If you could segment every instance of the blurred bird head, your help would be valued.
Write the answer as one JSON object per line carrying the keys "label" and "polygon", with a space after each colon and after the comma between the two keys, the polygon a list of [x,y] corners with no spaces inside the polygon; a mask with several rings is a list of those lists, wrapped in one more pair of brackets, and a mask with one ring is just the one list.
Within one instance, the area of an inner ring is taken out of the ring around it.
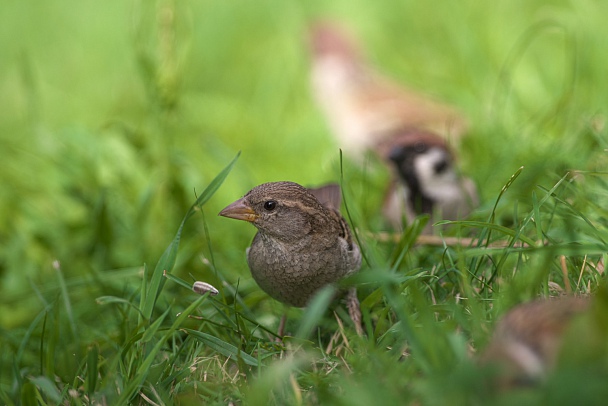
{"label": "blurred bird head", "polygon": [[411,130],[390,139],[387,143],[385,157],[392,165],[398,177],[409,189],[409,202],[416,213],[432,214],[434,203],[446,188],[450,188],[457,180],[457,176],[453,166],[453,157],[442,138],[432,133],[418,130]]}
{"label": "blurred bird head", "polygon": [[[433,221],[444,220],[456,220],[466,216],[478,201],[475,185],[471,180],[460,176],[455,165],[455,158],[444,139],[435,133],[415,128],[399,130],[386,137],[376,147],[376,151],[392,170],[394,178],[387,191],[383,211],[385,216],[394,228],[399,229],[404,216],[411,222],[416,215],[426,214],[431,215]],[[428,233],[432,230],[428,228],[424,231]]]}
{"label": "blurred bird head", "polygon": [[346,29],[334,22],[326,21],[317,21],[310,27],[310,46],[314,57],[320,57],[332,55],[341,57],[345,59],[359,59],[361,56],[355,40],[351,36]]}

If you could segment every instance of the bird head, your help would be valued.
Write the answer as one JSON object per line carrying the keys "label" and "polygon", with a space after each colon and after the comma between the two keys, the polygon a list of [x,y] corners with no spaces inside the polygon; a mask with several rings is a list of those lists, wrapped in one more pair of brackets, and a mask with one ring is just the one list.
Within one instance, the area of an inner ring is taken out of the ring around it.
{"label": "bird head", "polygon": [[260,185],[252,189],[242,198],[234,202],[222,210],[218,215],[226,217],[249,222],[255,226],[262,234],[284,241],[294,241],[303,237],[310,233],[312,228],[327,215],[327,210],[312,193],[299,184],[291,182],[273,182]]}

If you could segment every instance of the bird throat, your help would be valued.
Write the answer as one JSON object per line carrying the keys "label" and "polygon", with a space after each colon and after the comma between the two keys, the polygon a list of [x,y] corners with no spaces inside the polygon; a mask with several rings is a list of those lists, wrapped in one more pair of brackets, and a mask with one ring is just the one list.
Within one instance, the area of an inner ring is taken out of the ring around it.
{"label": "bird throat", "polygon": [[418,179],[415,175],[413,169],[408,171],[399,171],[402,178],[409,188],[408,200],[413,210],[416,214],[427,214],[431,215],[433,212],[434,200],[425,195]]}

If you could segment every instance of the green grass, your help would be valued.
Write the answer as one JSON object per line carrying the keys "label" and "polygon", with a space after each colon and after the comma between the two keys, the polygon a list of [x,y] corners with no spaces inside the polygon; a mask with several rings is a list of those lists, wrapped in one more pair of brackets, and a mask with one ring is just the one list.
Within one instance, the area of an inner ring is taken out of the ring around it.
{"label": "green grass", "polygon": [[[487,344],[493,321],[516,303],[567,288],[566,276],[574,292],[592,293],[605,284],[605,274],[595,266],[607,251],[608,193],[606,106],[607,27],[608,3],[529,0],[487,2],[449,0],[440,4],[390,1],[283,2],[274,0],[244,1],[71,2],[55,0],[42,3],[5,1],[0,14],[0,156],[0,349],[0,404],[345,404],[426,404],[597,403],[606,398],[607,356],[598,350],[597,362],[588,368],[564,366],[541,387],[501,394],[492,393],[484,373],[468,355]],[[305,30],[312,19],[329,15],[343,19],[360,37],[370,58],[392,77],[456,105],[469,117],[471,128],[461,148],[460,166],[478,183],[483,203],[469,221],[454,225],[449,234],[487,238],[508,247],[413,247],[414,228],[398,242],[380,242],[373,234],[385,228],[378,210],[388,173],[371,158],[363,168],[346,160],[340,173],[340,154],[309,91]],[[290,338],[278,345],[272,337],[284,308],[258,289],[247,270],[244,252],[256,230],[216,216],[220,209],[263,181],[292,180],[308,186],[341,179],[348,208],[368,260],[361,273],[348,282],[358,286],[367,337],[357,338],[343,305],[319,298],[307,310],[288,309]],[[221,291],[217,297],[199,296],[184,287],[196,280],[208,281]],[[567,275],[563,274],[560,257],[565,256]]]}

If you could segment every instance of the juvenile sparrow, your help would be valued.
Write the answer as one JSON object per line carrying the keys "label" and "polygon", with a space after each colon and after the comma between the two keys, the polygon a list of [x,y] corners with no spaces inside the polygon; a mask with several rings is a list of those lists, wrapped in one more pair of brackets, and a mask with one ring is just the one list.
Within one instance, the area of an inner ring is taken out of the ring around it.
{"label": "juvenile sparrow", "polygon": [[582,297],[562,297],[553,299],[542,299],[519,305],[508,312],[497,324],[492,340],[482,355],[481,360],[483,364],[494,364],[502,367],[503,381],[504,386],[513,386],[524,382],[537,380],[543,377],[554,367],[561,349],[563,335],[575,317],[585,312],[590,306],[590,299]]}
{"label": "juvenile sparrow", "polygon": [[374,149],[377,144],[384,139],[391,136],[394,131],[413,127],[435,131],[447,137],[457,138],[465,129],[466,124],[461,115],[451,108],[393,82],[372,69],[362,56],[355,41],[343,30],[332,22],[323,22],[311,27],[311,46],[312,50],[311,73],[313,92],[327,119],[340,147],[353,157],[358,158],[367,150]]}
{"label": "juvenile sparrow", "polygon": [[383,207],[383,215],[395,229],[401,229],[404,215],[409,223],[419,214],[428,214],[432,217],[424,233],[431,233],[431,223],[441,220],[457,220],[466,217],[478,203],[478,196],[474,182],[470,179],[459,175],[454,166],[454,157],[443,138],[429,131],[411,129],[398,132],[390,138],[379,144],[377,149],[380,155],[389,165],[393,174],[393,180],[388,186]]}
{"label": "juvenile sparrow", "polygon": [[[339,186],[334,184],[317,189],[307,189],[293,182],[274,182],[262,184],[254,188],[243,197],[223,209],[218,215],[249,222],[259,230],[247,252],[247,259],[253,277],[259,286],[274,299],[295,307],[304,307],[319,289],[359,270],[361,263],[361,254],[358,246],[352,239],[349,227],[338,211],[341,199]],[[361,316],[350,312],[359,333],[356,318]],[[349,302],[349,311],[353,310]]]}
{"label": "juvenile sparrow", "polygon": [[455,220],[465,217],[478,203],[476,188],[471,180],[459,177],[455,169],[453,156],[446,144],[446,138],[456,141],[466,128],[465,120],[455,110],[396,84],[374,71],[365,61],[353,40],[335,24],[321,22],[312,28],[312,79],[314,93],[341,147],[355,159],[360,158],[365,151],[372,151],[381,156],[392,171],[394,177],[390,183],[386,195],[383,213],[394,229],[401,230],[404,216],[410,223],[418,214],[432,214],[432,220],[423,232],[430,235],[432,223],[441,220]]}

